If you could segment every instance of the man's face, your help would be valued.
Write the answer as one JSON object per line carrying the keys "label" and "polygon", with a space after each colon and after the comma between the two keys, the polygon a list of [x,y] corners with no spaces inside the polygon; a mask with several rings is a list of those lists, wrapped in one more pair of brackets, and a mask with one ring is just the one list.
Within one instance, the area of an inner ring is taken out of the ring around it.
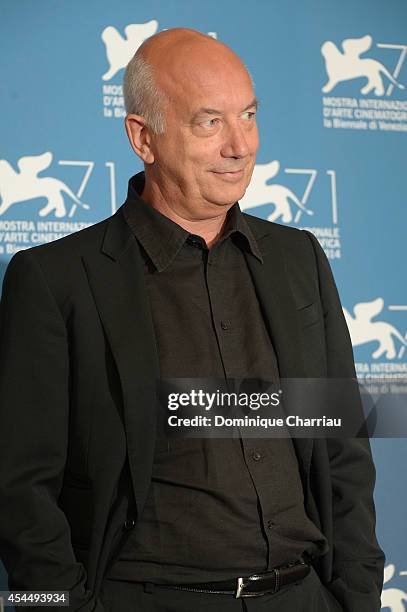
{"label": "man's face", "polygon": [[256,122],[256,102],[250,78],[243,66],[236,60],[223,61],[218,59],[215,64],[212,60],[209,65],[199,60],[190,63],[190,68],[183,66],[178,77],[164,80],[163,85],[169,100],[165,110],[166,130],[164,134],[153,137],[152,148],[154,155],[154,174],[159,183],[164,195],[178,202],[191,218],[203,219],[221,213],[224,206],[229,207],[243,196],[251,178],[258,146],[258,134]]}

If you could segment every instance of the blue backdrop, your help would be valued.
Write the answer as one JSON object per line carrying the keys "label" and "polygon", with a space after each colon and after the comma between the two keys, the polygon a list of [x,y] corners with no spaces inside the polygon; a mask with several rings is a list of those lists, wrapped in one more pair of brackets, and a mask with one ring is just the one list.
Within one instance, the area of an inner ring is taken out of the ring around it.
{"label": "blue backdrop", "polygon": [[[96,1],[2,0],[0,69],[1,73],[0,230],[1,276],[13,252],[55,239],[107,217],[124,201],[128,177],[142,168],[128,144],[123,127],[124,110],[121,86],[124,67],[144,38],[169,27],[184,26],[204,31],[230,45],[244,60],[253,76],[260,105],[258,118],[261,142],[253,180],[240,206],[247,212],[282,223],[309,228],[317,235],[331,261],[353,341],[358,377],[407,377],[407,301],[404,263],[407,210],[407,4],[402,0],[308,0],[252,0],[248,5],[231,0],[201,2],[158,0],[142,3],[123,0],[119,3]],[[372,441],[378,476],[376,492],[379,540],[387,555],[383,609],[404,610],[407,599],[407,535],[405,524],[407,493],[403,475],[407,456],[407,442],[402,439]],[[6,575],[0,566],[0,590],[6,588]]]}

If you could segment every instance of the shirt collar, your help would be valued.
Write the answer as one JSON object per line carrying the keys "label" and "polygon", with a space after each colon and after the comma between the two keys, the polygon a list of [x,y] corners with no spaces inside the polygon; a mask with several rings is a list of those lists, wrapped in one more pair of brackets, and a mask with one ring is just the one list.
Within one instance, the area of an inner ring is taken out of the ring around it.
{"label": "shirt collar", "polygon": [[[188,238],[194,236],[189,232],[144,201],[140,196],[144,188],[145,180],[144,171],[132,176],[129,181],[127,198],[123,208],[123,213],[127,223],[153,263],[158,272],[163,271],[174,259]],[[263,264],[263,259],[257,243],[240,209],[237,201],[229,210],[226,217],[226,222],[221,236],[218,241],[223,241],[232,236],[237,236],[239,247],[254,255]]]}

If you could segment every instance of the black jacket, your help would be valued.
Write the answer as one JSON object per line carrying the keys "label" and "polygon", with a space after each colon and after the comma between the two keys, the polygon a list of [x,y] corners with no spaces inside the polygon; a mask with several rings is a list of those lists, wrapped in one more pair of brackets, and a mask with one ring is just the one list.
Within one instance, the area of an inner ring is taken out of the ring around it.
{"label": "black jacket", "polygon": [[[46,589],[71,590],[71,610],[104,612],[98,594],[107,562],[143,508],[149,486],[155,439],[154,399],[158,360],[138,243],[123,218],[121,207],[111,218],[62,239],[17,253],[8,266],[4,281],[0,315],[0,430],[3,436],[0,451],[0,554],[9,576],[9,589]],[[281,377],[355,377],[352,348],[330,267],[318,241],[309,233],[244,215],[263,253],[264,265],[252,257],[247,260],[278,358]],[[374,470],[367,439],[294,439],[304,491],[307,513],[328,539],[330,552],[314,564],[320,578],[331,589],[346,611],[367,612],[379,611],[384,557],[376,541],[373,498]]]}

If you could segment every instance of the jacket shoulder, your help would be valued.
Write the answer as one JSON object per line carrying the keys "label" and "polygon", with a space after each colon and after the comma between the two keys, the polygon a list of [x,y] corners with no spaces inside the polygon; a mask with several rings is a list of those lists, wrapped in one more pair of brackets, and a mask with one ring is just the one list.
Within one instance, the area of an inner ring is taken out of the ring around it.
{"label": "jacket shoulder", "polygon": [[25,250],[35,257],[41,260],[49,258],[47,257],[57,258],[60,256],[83,254],[98,247],[102,244],[104,235],[109,222],[113,215],[100,221],[92,225],[50,242],[34,246]]}
{"label": "jacket shoulder", "polygon": [[3,284],[8,278],[23,283],[34,271],[44,278],[49,289],[54,295],[59,304],[63,304],[74,294],[83,289],[86,276],[83,258],[92,257],[96,254],[102,253],[108,230],[119,246],[126,243],[131,232],[118,208],[115,214],[87,227],[51,242],[20,250],[13,255],[6,269]]}
{"label": "jacket shoulder", "polygon": [[296,250],[300,249],[312,253],[315,247],[313,243],[318,240],[309,231],[294,227],[280,224],[245,213],[242,214],[257,239],[267,239],[267,235],[270,241],[278,241],[280,247],[286,252],[293,248]]}
{"label": "jacket shoulder", "polygon": [[[79,262],[82,257],[99,253],[104,249],[106,245],[113,245],[116,252],[120,252],[121,248],[126,246],[132,234],[130,229],[123,215],[123,204],[114,214],[90,226],[48,243],[34,246],[23,250],[23,253],[27,253],[31,256],[39,263],[48,268],[52,268],[61,270],[61,265],[66,266],[68,264],[74,265],[74,261]],[[14,257],[19,256],[20,250]]]}

